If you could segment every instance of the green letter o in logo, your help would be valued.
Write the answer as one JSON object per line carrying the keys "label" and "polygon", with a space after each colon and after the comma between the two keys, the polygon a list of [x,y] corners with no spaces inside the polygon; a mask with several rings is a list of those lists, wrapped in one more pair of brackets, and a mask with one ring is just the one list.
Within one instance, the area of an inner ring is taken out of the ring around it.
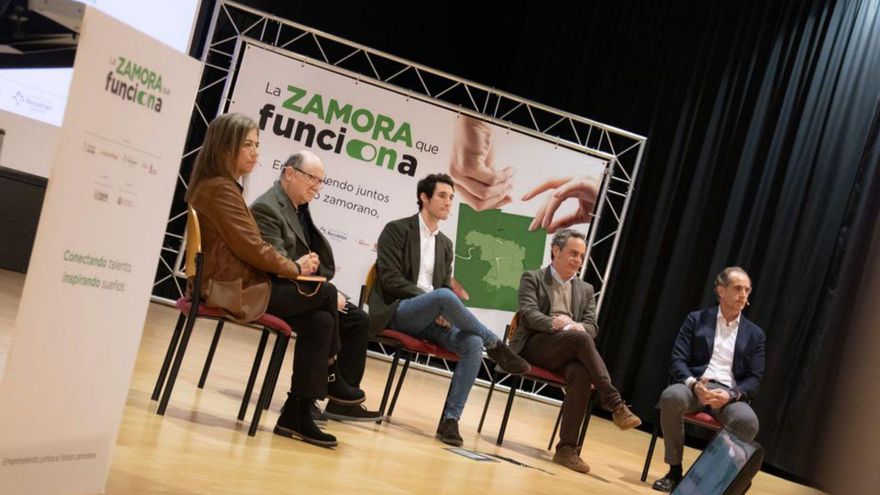
{"label": "green letter o in logo", "polygon": [[369,143],[364,141],[354,139],[348,141],[346,145],[346,151],[349,156],[353,158],[367,162],[371,162],[376,158],[377,152],[375,147]]}

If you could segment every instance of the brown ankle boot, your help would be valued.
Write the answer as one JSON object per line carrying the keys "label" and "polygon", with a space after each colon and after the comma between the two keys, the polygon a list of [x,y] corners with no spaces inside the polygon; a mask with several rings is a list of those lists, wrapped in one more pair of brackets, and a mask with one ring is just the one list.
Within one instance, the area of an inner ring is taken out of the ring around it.
{"label": "brown ankle boot", "polygon": [[620,403],[612,412],[613,422],[619,429],[624,430],[630,429],[641,425],[641,421],[639,417],[634,414],[626,405],[625,403]]}
{"label": "brown ankle boot", "polygon": [[570,446],[559,446],[557,449],[553,459],[553,462],[561,465],[575,471],[586,474],[589,473],[590,469],[589,465],[582,460],[579,455],[576,447]]}

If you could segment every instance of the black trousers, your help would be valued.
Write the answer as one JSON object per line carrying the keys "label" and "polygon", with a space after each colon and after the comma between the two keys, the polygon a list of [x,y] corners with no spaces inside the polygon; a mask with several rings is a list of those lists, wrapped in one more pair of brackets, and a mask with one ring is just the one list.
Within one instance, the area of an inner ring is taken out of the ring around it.
{"label": "black trousers", "polygon": [[331,284],[323,282],[317,292],[309,297],[303,294],[312,294],[317,284],[308,282],[294,282],[286,279],[274,278],[267,312],[282,319],[291,326],[297,336],[294,353],[293,369],[290,392],[293,397],[317,400],[323,399],[327,394],[328,360],[340,351],[339,316],[337,306],[337,289]]}
{"label": "black trousers", "polygon": [[369,318],[366,312],[349,302],[346,306],[345,313],[339,312],[339,333],[341,340],[341,347],[338,353],[337,360],[342,377],[346,383],[359,389],[364,373],[369,337]]}

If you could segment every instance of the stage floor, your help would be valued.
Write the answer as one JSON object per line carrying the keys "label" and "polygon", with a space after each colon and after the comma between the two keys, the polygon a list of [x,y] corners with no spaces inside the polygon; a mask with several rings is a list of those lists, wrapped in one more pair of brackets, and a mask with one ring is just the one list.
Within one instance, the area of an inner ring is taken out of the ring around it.
{"label": "stage floor", "polygon": [[[494,396],[482,435],[475,432],[487,389],[474,387],[460,425],[467,449],[507,457],[527,466],[504,462],[476,462],[448,451],[433,437],[449,378],[414,370],[409,373],[392,419],[381,424],[328,422],[326,430],[339,438],[340,446],[332,451],[270,433],[284,399],[293,354],[290,349],[270,410],[263,417],[260,430],[253,439],[246,434],[248,423],[236,421],[238,407],[258,340],[256,331],[226,325],[204,391],[195,388],[213,331],[209,323],[197,325],[165,417],[155,415],[157,404],[149,399],[178,311],[159,304],[150,304],[107,486],[107,494],[328,493],[434,493],[538,494],[583,493],[610,494],[655,493],[649,483],[666,473],[659,442],[647,483],[639,482],[650,435],[639,431],[622,432],[602,418],[593,416],[582,456],[593,470],[585,476],[551,463],[552,454],[545,450],[559,408],[520,397],[515,401],[503,447],[496,447],[495,441],[504,405],[503,396]],[[5,363],[24,275],[0,269],[0,370]],[[390,363],[369,358],[363,384],[369,408],[377,408]],[[750,493],[780,495],[821,493],[762,472],[757,475]],[[699,453],[689,447],[685,452],[686,467]]]}

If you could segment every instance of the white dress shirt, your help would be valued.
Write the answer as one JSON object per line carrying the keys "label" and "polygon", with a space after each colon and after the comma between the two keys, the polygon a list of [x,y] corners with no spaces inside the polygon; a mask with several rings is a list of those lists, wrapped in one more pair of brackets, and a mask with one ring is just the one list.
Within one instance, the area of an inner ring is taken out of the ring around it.
{"label": "white dress shirt", "polygon": [[566,280],[563,280],[555,268],[554,268],[552,264],[549,267],[552,277],[561,285],[570,284],[574,279],[577,275],[576,273],[570,277]]}
{"label": "white dress shirt", "polygon": [[732,367],[735,349],[735,345],[740,321],[740,315],[737,315],[736,319],[728,324],[719,308],[718,312],[712,356],[707,368],[702,377],[719,382],[729,387],[734,387],[736,383],[733,376]]}
{"label": "white dress shirt", "polygon": [[420,233],[420,263],[419,272],[417,280],[417,286],[426,292],[430,292],[434,290],[433,281],[435,258],[436,237],[439,232],[439,227],[432,232],[428,228],[423,218],[421,213],[418,214]]}

